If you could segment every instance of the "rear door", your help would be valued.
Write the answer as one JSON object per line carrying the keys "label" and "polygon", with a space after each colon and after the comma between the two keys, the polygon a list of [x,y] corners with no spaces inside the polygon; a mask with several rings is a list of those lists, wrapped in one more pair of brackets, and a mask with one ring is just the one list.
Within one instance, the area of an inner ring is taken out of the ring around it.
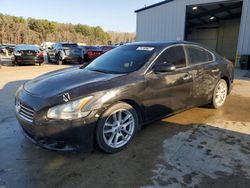
{"label": "rear door", "polygon": [[167,49],[160,55],[155,64],[168,63],[175,65],[176,69],[174,72],[155,73],[153,69],[151,73],[147,74],[145,77],[148,83],[148,100],[146,100],[147,112],[147,117],[152,119],[161,116],[172,113],[179,110],[186,108],[190,105],[190,99],[192,99],[193,79],[189,69],[187,66],[186,54],[182,45],[176,45]]}
{"label": "rear door", "polygon": [[213,53],[206,49],[197,45],[185,45],[185,49],[188,56],[188,65],[192,74],[194,82],[193,97],[193,101],[194,105],[201,105],[209,103],[212,98],[212,96],[215,85],[219,79],[221,73],[217,62],[216,61],[215,56]]}

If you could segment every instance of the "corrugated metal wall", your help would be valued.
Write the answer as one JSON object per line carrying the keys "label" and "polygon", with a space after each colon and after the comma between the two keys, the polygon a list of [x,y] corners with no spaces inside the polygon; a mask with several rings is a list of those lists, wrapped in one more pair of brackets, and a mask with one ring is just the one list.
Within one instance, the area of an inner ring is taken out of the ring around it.
{"label": "corrugated metal wall", "polygon": [[[137,13],[137,24],[136,29],[137,37],[136,41],[147,41],[170,40],[183,40],[185,31],[186,10],[186,6],[189,5],[220,2],[226,0],[174,0],[174,1],[142,11]],[[239,38],[238,47],[238,51],[240,55],[246,54],[250,54],[250,0],[244,0],[243,4],[242,15]]]}

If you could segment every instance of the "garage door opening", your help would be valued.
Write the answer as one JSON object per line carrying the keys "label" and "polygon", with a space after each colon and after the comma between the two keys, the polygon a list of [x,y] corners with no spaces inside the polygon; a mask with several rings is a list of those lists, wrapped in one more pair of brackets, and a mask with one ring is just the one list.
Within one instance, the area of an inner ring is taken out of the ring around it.
{"label": "garage door opening", "polygon": [[201,43],[202,44],[217,52],[221,55],[234,62],[236,58],[237,52],[238,39],[240,26],[242,9],[242,1],[232,1],[230,2],[223,2],[198,5],[186,6],[186,21],[185,40]]}

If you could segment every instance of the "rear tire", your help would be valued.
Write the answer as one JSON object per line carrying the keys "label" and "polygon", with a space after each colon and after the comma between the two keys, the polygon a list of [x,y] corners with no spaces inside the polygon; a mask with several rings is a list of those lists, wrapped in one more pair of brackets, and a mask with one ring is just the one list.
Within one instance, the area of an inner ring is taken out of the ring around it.
{"label": "rear tire", "polygon": [[79,58],[78,62],[79,64],[83,64],[84,62],[85,61],[81,58]]}
{"label": "rear tire", "polygon": [[18,65],[16,61],[12,61],[12,65],[15,66],[17,66]]}
{"label": "rear tire", "polygon": [[52,61],[49,55],[47,55],[48,64],[49,63],[53,62]]}
{"label": "rear tire", "polygon": [[96,132],[96,137],[97,143],[101,150],[108,153],[114,153],[123,150],[132,140],[136,134],[139,126],[138,125],[139,122],[137,113],[133,107],[128,104],[123,102],[120,102],[115,104],[106,110],[103,114],[98,122]]}
{"label": "rear tire", "polygon": [[213,93],[212,106],[213,108],[217,109],[223,106],[226,100],[227,95],[228,91],[228,87],[227,83],[224,79],[220,79],[218,83],[217,83]]}
{"label": "rear tire", "polygon": [[62,65],[63,63],[63,62],[60,56],[57,56],[56,61],[56,62],[58,65]]}

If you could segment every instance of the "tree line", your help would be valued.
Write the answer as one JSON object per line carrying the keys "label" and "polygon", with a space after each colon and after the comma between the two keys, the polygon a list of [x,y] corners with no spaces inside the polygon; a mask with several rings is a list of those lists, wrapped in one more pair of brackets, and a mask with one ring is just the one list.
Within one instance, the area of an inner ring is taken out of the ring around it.
{"label": "tree line", "polygon": [[93,27],[87,25],[77,24],[76,25],[68,23],[60,23],[52,21],[42,19],[26,18],[13,16],[2,14],[0,12],[0,43],[19,44],[41,44],[42,42],[49,41],[53,42],[58,41],[64,41],[79,42],[89,44],[106,44],[110,41],[114,43],[125,42],[131,42],[135,40],[135,34],[133,33],[106,32],[99,26]]}

